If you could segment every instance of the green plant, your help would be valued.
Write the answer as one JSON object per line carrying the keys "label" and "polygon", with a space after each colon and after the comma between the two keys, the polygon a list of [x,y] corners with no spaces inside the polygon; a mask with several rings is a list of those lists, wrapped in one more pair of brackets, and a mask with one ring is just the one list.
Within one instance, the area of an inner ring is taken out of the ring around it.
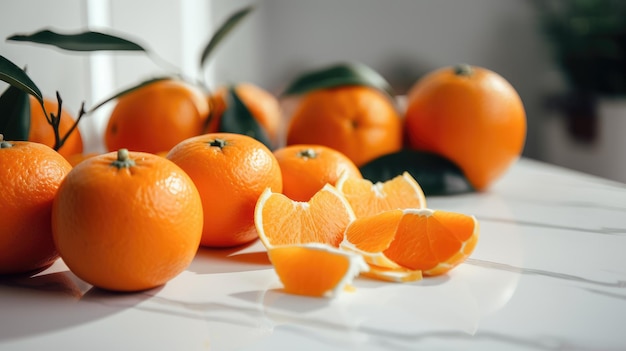
{"label": "green plant", "polygon": [[[158,65],[164,68],[168,73],[163,76],[149,79],[116,93],[110,97],[88,109],[82,104],[73,128],[65,135],[59,135],[58,130],[59,119],[62,102],[60,94],[57,92],[59,111],[45,112],[42,93],[26,72],[4,57],[0,56],[0,79],[10,84],[9,88],[0,97],[0,133],[4,134],[6,139],[19,140],[27,140],[30,127],[28,119],[29,113],[28,94],[34,96],[40,104],[50,124],[55,130],[56,143],[54,148],[58,150],[83,117],[92,113],[104,105],[128,93],[159,80],[177,78],[185,80],[209,90],[208,86],[202,77],[198,80],[194,80],[188,77],[183,77],[177,68],[160,58],[155,52],[144,45],[140,45],[128,39],[101,32],[87,31],[70,34],[62,34],[46,29],[30,34],[15,34],[6,39],[10,41],[27,42],[54,46],[67,51],[82,52],[105,51],[127,51],[145,53]],[[202,53],[199,62],[200,68],[204,68],[209,58],[221,41],[252,11],[253,7],[249,6],[234,13],[214,32]],[[228,123],[222,130],[228,132],[241,133],[250,131],[249,124],[256,123],[248,110],[239,103],[228,115],[236,114],[242,123]],[[234,91],[229,91],[228,97],[230,101],[240,101]],[[267,140],[260,140],[267,145]],[[258,139],[263,138],[260,133]]]}
{"label": "green plant", "polygon": [[535,1],[538,11],[541,28],[551,46],[555,60],[562,70],[573,91],[590,94],[611,95],[622,95],[626,93],[626,71],[624,67],[626,56],[626,3],[622,0],[539,0]]}

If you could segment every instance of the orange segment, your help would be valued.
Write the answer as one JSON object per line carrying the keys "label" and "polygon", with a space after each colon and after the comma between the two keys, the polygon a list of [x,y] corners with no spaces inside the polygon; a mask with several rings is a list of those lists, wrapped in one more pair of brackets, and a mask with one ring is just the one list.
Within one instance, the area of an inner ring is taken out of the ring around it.
{"label": "orange segment", "polygon": [[350,251],[355,252],[362,255],[367,263],[375,266],[395,269],[401,267],[386,257],[383,252],[388,248],[395,237],[401,219],[403,215],[402,209],[387,211],[371,216],[359,218],[352,222],[350,224],[346,230],[344,240],[341,244],[341,248]]}
{"label": "orange segment", "polygon": [[426,208],[426,199],[423,190],[417,182],[407,171],[385,182],[373,183],[366,179],[361,179],[344,174],[337,182],[336,186],[339,191],[342,192],[352,207],[357,218],[374,215],[381,212],[389,210],[411,208]]}
{"label": "orange segment", "polygon": [[402,266],[415,270],[422,270],[425,275],[436,275],[445,273],[466,259],[472,252],[476,244],[478,236],[478,223],[474,217],[458,213],[425,209],[417,210],[410,209],[404,211],[404,215],[398,225],[398,230],[394,239],[384,252],[385,256]]}
{"label": "orange segment", "polygon": [[329,245],[312,243],[310,244],[281,246],[268,249],[268,255],[284,287],[285,292],[302,295],[320,297],[324,296],[328,297],[333,296],[349,287],[353,279],[368,268],[362,257],[339,250]]}
{"label": "orange segment", "polygon": [[333,187],[327,184],[320,190],[307,202],[301,202],[292,200],[280,193],[273,192],[267,188],[259,198],[255,210],[255,224],[262,243],[268,248],[281,245],[312,243],[322,243],[337,247],[342,242],[345,228],[355,219],[354,214],[347,200]]}
{"label": "orange segment", "polygon": [[386,211],[373,216],[358,218],[347,227],[341,247],[347,250],[356,252],[362,255],[368,264],[387,269],[397,270],[401,267],[415,271],[422,271],[424,275],[437,275],[445,273],[465,260],[473,252],[478,240],[479,225],[474,217],[458,213],[425,209],[406,209]]}

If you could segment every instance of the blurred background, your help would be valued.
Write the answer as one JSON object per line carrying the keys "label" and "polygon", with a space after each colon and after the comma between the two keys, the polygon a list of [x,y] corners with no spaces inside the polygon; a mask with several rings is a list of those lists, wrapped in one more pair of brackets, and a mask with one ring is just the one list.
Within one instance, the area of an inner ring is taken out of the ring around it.
{"label": "blurred background", "polygon": [[[139,81],[178,69],[188,76],[206,78],[211,86],[246,81],[254,83],[276,94],[301,72],[344,61],[359,61],[377,70],[392,84],[397,94],[403,94],[427,71],[458,63],[468,63],[497,71],[516,88],[524,103],[528,117],[528,133],[524,156],[626,183],[626,102],[623,96],[626,89],[626,69],[624,51],[626,44],[626,2],[619,0],[321,0],[314,1],[296,0],[132,0],[4,0],[0,5],[0,54],[27,70],[44,95],[52,96],[59,90],[66,107],[75,113],[83,100],[88,107]],[[64,51],[48,46],[6,41],[11,34],[29,34],[44,28],[66,33],[90,30],[104,31],[141,43],[166,63],[159,65],[142,53],[79,53]],[[253,3],[256,9],[218,48],[205,72],[198,71],[200,54],[214,30],[233,12]],[[88,152],[102,149],[101,135],[111,108],[111,103],[80,123]]]}

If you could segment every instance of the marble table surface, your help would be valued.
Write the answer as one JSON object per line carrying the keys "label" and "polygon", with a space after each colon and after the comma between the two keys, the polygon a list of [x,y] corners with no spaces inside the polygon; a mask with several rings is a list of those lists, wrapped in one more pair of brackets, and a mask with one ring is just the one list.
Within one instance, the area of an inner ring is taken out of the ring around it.
{"label": "marble table surface", "polygon": [[428,207],[475,215],[481,224],[481,236],[476,249],[468,261],[446,275],[403,284],[382,282],[359,277],[354,282],[356,289],[331,299],[310,298],[285,294],[260,243],[225,251],[201,249],[190,267],[163,287],[139,293],[117,294],[93,288],[73,275],[60,260],[46,270],[31,277],[0,279],[0,350],[32,350],[45,348],[69,350],[476,350],[626,350],[626,185],[526,159],[522,159],[488,192],[428,198]]}

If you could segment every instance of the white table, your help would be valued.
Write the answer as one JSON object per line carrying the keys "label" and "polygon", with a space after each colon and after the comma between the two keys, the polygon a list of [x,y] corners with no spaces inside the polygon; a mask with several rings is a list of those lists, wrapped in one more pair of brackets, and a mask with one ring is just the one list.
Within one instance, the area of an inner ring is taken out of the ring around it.
{"label": "white table", "polygon": [[476,215],[481,225],[481,237],[471,259],[447,275],[406,284],[395,284],[360,278],[355,281],[356,290],[331,299],[315,299],[284,294],[260,244],[224,251],[201,250],[189,269],[161,288],[134,294],[114,294],[95,289],[75,277],[60,260],[47,270],[31,278],[1,280],[0,285],[0,350],[34,350],[43,348],[65,350],[480,350],[626,350],[626,185],[566,170],[522,158],[489,192],[445,197],[428,197],[429,207]]}

